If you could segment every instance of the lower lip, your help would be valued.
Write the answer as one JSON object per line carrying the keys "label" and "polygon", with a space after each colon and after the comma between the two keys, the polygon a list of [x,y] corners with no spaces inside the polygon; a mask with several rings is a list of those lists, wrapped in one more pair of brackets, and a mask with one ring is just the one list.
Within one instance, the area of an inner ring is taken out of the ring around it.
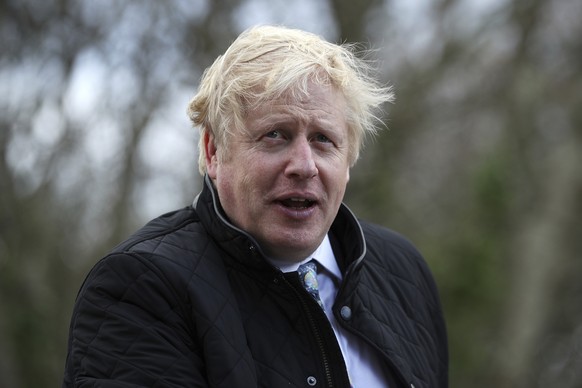
{"label": "lower lip", "polygon": [[293,208],[285,206],[281,204],[278,204],[278,209],[287,217],[295,220],[299,220],[299,221],[308,219],[314,215],[316,211],[317,206],[313,205],[309,207],[305,208]]}

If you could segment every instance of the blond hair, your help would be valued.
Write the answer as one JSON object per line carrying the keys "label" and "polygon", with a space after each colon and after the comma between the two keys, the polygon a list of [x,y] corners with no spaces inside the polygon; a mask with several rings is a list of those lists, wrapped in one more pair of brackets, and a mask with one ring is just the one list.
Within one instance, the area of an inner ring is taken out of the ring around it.
{"label": "blond hair", "polygon": [[206,172],[206,165],[204,145],[204,135],[209,131],[218,147],[225,147],[233,131],[244,130],[245,113],[268,100],[290,93],[294,95],[306,94],[309,80],[321,84],[330,84],[342,93],[346,101],[349,145],[348,155],[351,166],[358,158],[364,135],[376,133],[380,118],[375,114],[384,102],[392,101],[393,95],[390,88],[380,85],[371,75],[371,68],[366,60],[356,56],[356,45],[330,43],[318,36],[304,31],[277,26],[258,26],[246,30],[230,46],[203,74],[198,91],[189,104],[188,114],[193,124],[200,128],[199,154],[199,168],[202,175]]}

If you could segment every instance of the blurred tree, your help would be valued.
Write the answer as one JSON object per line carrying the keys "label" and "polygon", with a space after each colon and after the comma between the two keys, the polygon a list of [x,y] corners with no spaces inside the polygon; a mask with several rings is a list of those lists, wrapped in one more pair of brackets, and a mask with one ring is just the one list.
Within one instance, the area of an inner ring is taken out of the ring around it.
{"label": "blurred tree", "polygon": [[[169,129],[170,136],[159,138],[155,153],[151,144],[152,128],[168,118],[168,108],[188,85],[188,94],[202,70],[215,55],[216,47],[234,36],[227,19],[238,1],[144,3],[136,1],[98,3],[86,1],[26,1],[4,1],[0,5],[0,38],[3,44],[0,66],[0,374],[0,387],[26,387],[59,386],[62,377],[70,312],[76,293],[87,270],[96,259],[144,220],[147,189],[161,179],[181,200],[195,188],[194,137]],[[150,168],[152,158],[171,158],[177,143],[183,143],[191,155],[177,169],[161,173]],[[182,92],[184,99],[178,103],[185,122],[186,94]],[[173,118],[166,126],[176,125]]]}
{"label": "blurred tree", "polygon": [[[418,245],[429,260],[440,286],[451,335],[451,387],[579,387],[582,382],[582,326],[581,285],[576,276],[582,271],[582,225],[577,218],[582,210],[582,65],[582,3],[576,0],[526,0],[409,2],[405,0],[323,1],[304,3],[329,13],[337,28],[325,36],[340,41],[370,43],[382,68],[382,76],[393,81],[398,102],[388,108],[388,131],[367,147],[353,174],[346,200],[361,216],[401,231]],[[132,0],[117,2],[7,0],[0,3],[0,204],[0,387],[59,386],[62,373],[69,317],[76,292],[89,267],[118,241],[165,206],[175,208],[190,200],[196,189],[195,140],[189,130],[184,110],[202,71],[232,40],[245,20],[241,6],[258,3],[266,15],[288,15],[288,3],[245,0],[146,2]],[[313,16],[318,26],[325,15]]]}
{"label": "blurred tree", "polygon": [[363,43],[369,43],[369,36],[367,31],[367,27],[370,17],[370,13],[382,4],[382,0],[361,0],[356,2],[348,0],[330,0],[331,7],[338,27],[340,42]]}
{"label": "blurred tree", "polygon": [[418,242],[437,274],[447,314],[451,341],[451,386],[504,387],[581,386],[582,374],[573,366],[581,360],[580,343],[580,287],[570,286],[581,269],[578,216],[582,197],[581,89],[580,61],[582,5],[575,1],[503,1],[481,6],[477,2],[444,0],[431,3],[404,29],[398,19],[407,15],[394,3],[371,24],[385,27],[384,38],[376,37],[378,42],[388,41],[383,51],[387,65],[386,73],[394,80],[398,99],[389,116],[390,133],[368,151],[354,173],[347,199],[359,214],[400,230]]}

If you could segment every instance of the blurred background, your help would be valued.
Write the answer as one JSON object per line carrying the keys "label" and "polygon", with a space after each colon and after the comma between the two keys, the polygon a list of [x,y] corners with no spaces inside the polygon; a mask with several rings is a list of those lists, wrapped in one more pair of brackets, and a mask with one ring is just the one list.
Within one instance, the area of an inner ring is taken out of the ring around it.
{"label": "blurred background", "polygon": [[201,185],[196,162],[197,135],[186,118],[186,106],[195,92],[201,73],[243,29],[257,23],[278,23],[315,32],[334,42],[361,42],[372,49],[382,81],[393,85],[398,100],[385,108],[387,129],[368,143],[350,181],[346,202],[363,218],[385,225],[407,235],[425,255],[437,279],[447,319],[450,339],[451,387],[582,387],[582,75],[582,2],[576,0],[171,0],[165,1],[1,0],[0,9],[0,387],[60,387],[69,321],[76,294],[89,268],[114,245],[153,216],[189,204]]}

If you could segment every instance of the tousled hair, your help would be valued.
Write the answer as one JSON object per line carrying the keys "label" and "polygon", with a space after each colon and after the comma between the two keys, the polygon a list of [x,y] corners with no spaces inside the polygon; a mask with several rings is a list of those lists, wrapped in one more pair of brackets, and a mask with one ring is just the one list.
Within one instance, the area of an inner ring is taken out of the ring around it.
{"label": "tousled hair", "polygon": [[368,62],[356,54],[357,44],[333,44],[316,35],[304,31],[277,26],[257,26],[244,31],[231,45],[203,74],[198,91],[189,104],[188,113],[193,125],[200,128],[199,153],[199,169],[203,175],[206,171],[206,165],[204,145],[204,135],[209,131],[218,147],[225,147],[234,131],[243,131],[246,112],[273,98],[278,98],[291,93],[292,98],[307,94],[309,82],[332,86],[342,93],[346,101],[349,145],[348,156],[351,166],[357,161],[365,134],[375,134],[381,121],[377,113],[382,104],[393,100],[392,88],[383,86],[371,75],[372,69]]}

